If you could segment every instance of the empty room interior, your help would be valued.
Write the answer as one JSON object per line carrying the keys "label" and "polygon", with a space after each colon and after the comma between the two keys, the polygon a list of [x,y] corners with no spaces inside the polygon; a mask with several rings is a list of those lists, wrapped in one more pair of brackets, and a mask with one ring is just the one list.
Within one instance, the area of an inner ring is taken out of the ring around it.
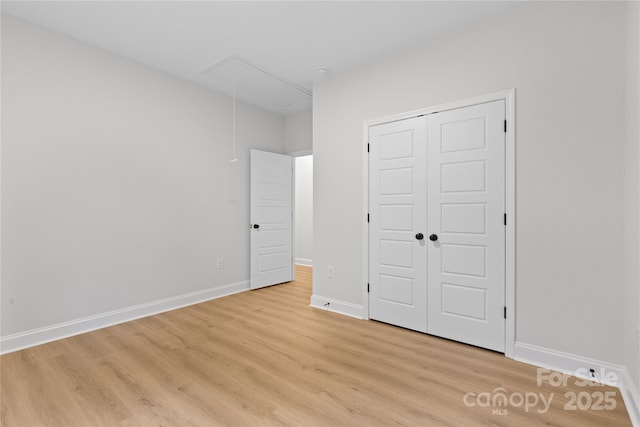
{"label": "empty room interior", "polygon": [[0,161],[0,426],[7,426],[438,426],[640,426],[640,1],[6,1],[2,0],[1,8]]}

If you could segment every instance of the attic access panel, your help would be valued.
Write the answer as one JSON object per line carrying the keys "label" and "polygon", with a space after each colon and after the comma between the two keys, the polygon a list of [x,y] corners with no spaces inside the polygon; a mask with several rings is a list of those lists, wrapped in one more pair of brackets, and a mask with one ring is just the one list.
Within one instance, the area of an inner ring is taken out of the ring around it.
{"label": "attic access panel", "polygon": [[292,83],[249,62],[234,55],[230,55],[217,62],[204,70],[202,74],[217,81],[217,85],[223,92],[231,94],[235,83],[236,96],[239,100],[280,113],[285,114],[311,102],[312,96],[311,92]]}

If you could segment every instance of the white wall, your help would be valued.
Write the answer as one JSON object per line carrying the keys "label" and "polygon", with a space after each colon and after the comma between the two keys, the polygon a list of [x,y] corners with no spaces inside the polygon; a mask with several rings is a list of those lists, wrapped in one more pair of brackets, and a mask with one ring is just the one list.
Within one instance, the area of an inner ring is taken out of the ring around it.
{"label": "white wall", "polygon": [[636,390],[640,390],[640,237],[640,133],[639,129],[640,115],[640,87],[639,83],[640,67],[640,32],[639,28],[640,16],[640,2],[627,2],[627,73],[626,105],[625,188],[625,288],[624,296],[625,306],[625,363],[635,384]]}
{"label": "white wall", "polygon": [[284,146],[285,153],[292,154],[290,153],[306,152],[312,150],[312,113],[311,108],[285,117]]}
{"label": "white wall", "polygon": [[[248,147],[283,152],[284,117],[242,104],[238,104],[238,162],[231,165],[232,105],[230,99],[174,77],[6,15],[2,18],[2,337],[169,297],[244,281],[249,278],[249,189]],[[224,257],[225,269],[216,269],[216,258]]]}
{"label": "white wall", "polygon": [[313,155],[308,155],[295,158],[295,255],[296,263],[306,265],[312,265],[313,257]]}
{"label": "white wall", "polygon": [[[625,9],[622,3],[531,2],[393,55],[381,58],[341,75],[334,75],[314,87],[314,295],[347,303],[353,308],[363,304],[363,216],[362,125],[367,120],[510,88],[517,88],[517,290],[517,341],[617,364],[623,363],[623,231],[625,75]],[[334,279],[327,279],[327,265],[334,265]]]}

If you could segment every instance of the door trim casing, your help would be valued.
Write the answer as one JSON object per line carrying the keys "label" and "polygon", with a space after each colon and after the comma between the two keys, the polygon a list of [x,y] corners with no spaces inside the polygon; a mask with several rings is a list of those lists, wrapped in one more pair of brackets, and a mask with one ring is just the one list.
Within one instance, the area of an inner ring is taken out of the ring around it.
{"label": "door trim casing", "polygon": [[363,293],[363,317],[369,320],[369,296],[368,292],[369,274],[369,225],[367,218],[369,211],[369,160],[368,145],[370,141],[369,128],[373,126],[433,113],[501,100],[505,101],[505,115],[507,122],[507,129],[505,139],[505,208],[507,216],[505,250],[505,303],[507,311],[507,317],[505,323],[505,356],[513,359],[515,355],[516,329],[516,302],[515,298],[516,286],[516,147],[516,113],[515,109],[516,89],[512,88],[487,94],[392,115],[364,121],[363,126],[363,148],[362,167],[363,173],[362,232],[363,238],[362,255],[363,259],[362,268],[364,281],[362,285]]}

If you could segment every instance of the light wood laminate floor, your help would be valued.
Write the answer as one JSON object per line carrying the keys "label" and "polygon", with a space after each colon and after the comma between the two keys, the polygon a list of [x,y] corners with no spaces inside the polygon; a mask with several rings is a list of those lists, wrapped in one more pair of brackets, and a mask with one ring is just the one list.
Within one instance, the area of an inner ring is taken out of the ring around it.
{"label": "light wood laminate floor", "polygon": [[[536,385],[536,368],[509,359],[500,354],[372,321],[363,321],[308,307],[311,290],[311,269],[299,266],[295,282],[242,293],[126,323],[2,356],[0,360],[1,378],[1,426],[215,426],[219,425],[364,426],[391,425],[450,426],[589,426],[624,426],[631,425],[619,391],[615,388],[578,386],[576,378],[569,378],[567,386],[553,387],[546,381],[541,387]],[[571,394],[613,392],[615,410],[565,410]],[[500,387],[512,402],[506,406],[484,406],[486,399],[500,393]],[[542,401],[527,410],[518,396],[533,402],[533,393],[552,402],[546,412]]]}

